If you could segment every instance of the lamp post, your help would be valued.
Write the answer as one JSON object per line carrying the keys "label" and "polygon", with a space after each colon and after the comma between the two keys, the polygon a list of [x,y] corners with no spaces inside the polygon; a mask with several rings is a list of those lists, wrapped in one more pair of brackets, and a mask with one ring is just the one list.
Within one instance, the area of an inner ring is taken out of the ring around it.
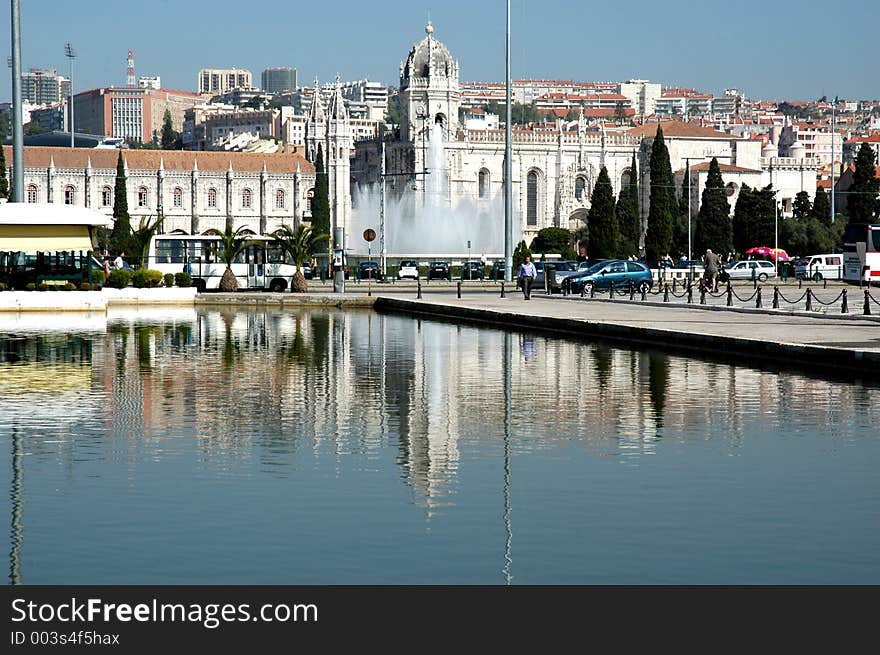
{"label": "lamp post", "polygon": [[11,0],[11,42],[12,46],[13,114],[12,126],[13,140],[13,199],[17,202],[24,202],[24,173],[23,140],[21,70],[21,41],[20,18],[20,0]]}
{"label": "lamp post", "polygon": [[505,205],[504,236],[504,249],[505,269],[504,277],[505,281],[511,281],[513,264],[512,259],[512,125],[511,76],[511,2],[507,0],[506,5],[506,112],[505,147],[504,200]]}
{"label": "lamp post", "polygon": [[74,140],[74,134],[75,130],[74,123],[74,109],[73,100],[74,96],[73,85],[73,61],[76,57],[76,54],[71,44],[68,42],[65,46],[65,56],[69,59],[70,81],[69,110],[70,140],[71,149],[75,147]]}

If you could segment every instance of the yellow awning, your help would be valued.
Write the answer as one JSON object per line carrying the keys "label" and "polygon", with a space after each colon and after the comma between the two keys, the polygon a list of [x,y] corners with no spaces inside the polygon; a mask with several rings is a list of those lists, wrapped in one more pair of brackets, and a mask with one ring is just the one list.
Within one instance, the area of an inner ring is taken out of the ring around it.
{"label": "yellow awning", "polygon": [[93,250],[88,226],[84,225],[0,225],[0,251],[27,252],[84,251]]}

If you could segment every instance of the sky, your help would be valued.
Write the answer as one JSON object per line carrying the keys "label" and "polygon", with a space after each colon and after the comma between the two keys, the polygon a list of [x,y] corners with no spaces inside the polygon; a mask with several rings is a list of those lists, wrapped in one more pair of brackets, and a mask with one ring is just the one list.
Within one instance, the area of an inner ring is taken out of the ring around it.
{"label": "sky", "polygon": [[[45,67],[68,71],[63,45],[69,41],[75,49],[74,90],[125,84],[127,50],[134,50],[137,75],[160,75],[165,88],[196,90],[198,69],[240,67],[252,70],[256,86],[265,67],[290,66],[298,68],[300,84],[333,80],[338,72],[344,80],[368,78],[397,86],[400,64],[413,44],[422,38],[429,15],[438,37],[461,63],[461,81],[504,81],[504,1],[446,0],[442,3],[337,0],[321,2],[282,3],[275,0],[115,0],[22,0],[22,68]],[[568,0],[512,1],[512,77],[612,81],[636,78],[718,94],[732,86],[756,99],[814,100],[823,95],[854,99],[880,99],[880,69],[877,46],[880,0],[850,0],[842,4],[812,0],[740,0],[736,2],[665,2],[633,0],[617,3]],[[10,69],[2,66],[0,100],[11,99]],[[9,6],[4,0],[2,42],[10,53]],[[833,38],[827,27],[837,26]]]}

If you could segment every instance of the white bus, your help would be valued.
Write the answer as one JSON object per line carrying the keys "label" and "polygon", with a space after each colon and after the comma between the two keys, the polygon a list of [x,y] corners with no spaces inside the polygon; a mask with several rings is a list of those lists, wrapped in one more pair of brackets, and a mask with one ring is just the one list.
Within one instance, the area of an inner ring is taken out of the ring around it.
{"label": "white bus", "polygon": [[880,224],[851,224],[846,227],[844,235],[844,279],[849,282],[863,282],[880,284]]}
{"label": "white bus", "polygon": [[[210,289],[217,289],[227,266],[215,257],[210,246],[216,246],[220,240],[218,236],[168,234],[154,236],[149,247],[147,267],[165,273],[189,272],[193,279],[193,285],[201,292]],[[247,235],[246,239],[251,243],[236,259],[231,268],[241,289],[267,289],[273,292],[281,292],[288,289],[297,267],[291,262],[277,242],[271,236]]]}

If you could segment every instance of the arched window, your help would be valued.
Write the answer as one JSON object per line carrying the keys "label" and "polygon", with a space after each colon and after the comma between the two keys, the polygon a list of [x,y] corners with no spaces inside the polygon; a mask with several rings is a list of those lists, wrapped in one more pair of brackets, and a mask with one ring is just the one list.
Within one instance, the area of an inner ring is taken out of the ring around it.
{"label": "arched window", "polygon": [[481,169],[479,173],[478,180],[478,198],[484,198],[488,197],[489,193],[490,176],[489,171],[485,169]]}
{"label": "arched window", "polygon": [[310,213],[312,210],[314,197],[315,195],[315,189],[313,188],[308,190],[306,197],[307,209]]}
{"label": "arched window", "polygon": [[250,209],[252,206],[252,190],[248,188],[242,189],[241,198],[241,202],[242,208],[246,209]]}
{"label": "arched window", "polygon": [[275,197],[275,205],[276,209],[284,209],[285,205],[285,192],[281,189],[277,189]]}
{"label": "arched window", "polygon": [[210,208],[217,208],[217,193],[216,189],[212,187],[208,189],[207,196],[207,206]]}
{"label": "arched window", "polygon": [[108,186],[103,186],[101,194],[101,203],[103,207],[109,207],[112,203],[112,189]]}
{"label": "arched window", "polygon": [[29,184],[27,188],[26,195],[26,201],[29,203],[37,203],[37,199],[38,191],[37,186],[33,184]]}
{"label": "arched window", "polygon": [[621,176],[621,189],[624,189],[628,187],[631,181],[631,173],[630,169],[626,169]]}
{"label": "arched window", "polygon": [[582,177],[577,177],[575,181],[575,196],[578,201],[583,200],[584,198],[586,186],[586,179]]}
{"label": "arched window", "polygon": [[138,207],[148,207],[148,192],[146,187],[139,187],[137,195],[137,203]]}
{"label": "arched window", "polygon": [[534,171],[529,171],[527,178],[527,226],[537,226],[538,222],[538,174]]}
{"label": "arched window", "polygon": [[183,201],[183,192],[180,187],[176,187],[173,191],[173,206],[178,208],[182,207]]}
{"label": "arched window", "polygon": [[75,202],[75,190],[73,186],[69,185],[64,188],[64,204],[69,205],[73,205]]}

